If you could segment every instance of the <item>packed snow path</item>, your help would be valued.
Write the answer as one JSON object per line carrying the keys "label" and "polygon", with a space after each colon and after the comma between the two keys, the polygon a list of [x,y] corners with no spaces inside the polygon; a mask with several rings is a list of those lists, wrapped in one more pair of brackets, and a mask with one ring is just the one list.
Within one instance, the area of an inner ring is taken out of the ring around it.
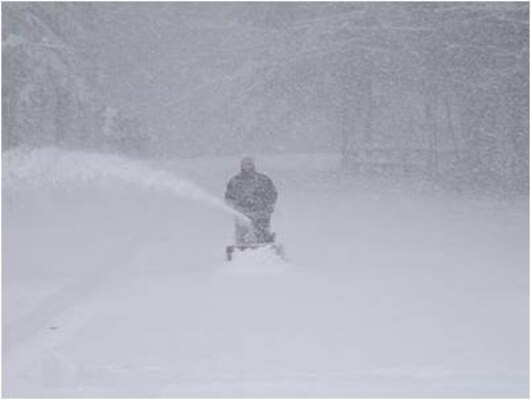
{"label": "packed snow path", "polygon": [[[236,396],[491,397],[527,396],[528,390],[528,225],[527,200],[487,200],[397,189],[394,185],[343,180],[334,173],[334,158],[304,157],[262,159],[262,166],[278,184],[280,197],[273,223],[290,259],[283,263],[265,253],[248,253],[229,264],[223,262],[224,247],[232,238],[232,216],[201,203],[120,182],[109,185],[96,182],[65,188],[19,188],[11,194],[7,189],[4,208],[3,348],[3,391],[5,396]],[[156,164],[221,196],[226,181],[236,169],[237,159],[208,159]]]}

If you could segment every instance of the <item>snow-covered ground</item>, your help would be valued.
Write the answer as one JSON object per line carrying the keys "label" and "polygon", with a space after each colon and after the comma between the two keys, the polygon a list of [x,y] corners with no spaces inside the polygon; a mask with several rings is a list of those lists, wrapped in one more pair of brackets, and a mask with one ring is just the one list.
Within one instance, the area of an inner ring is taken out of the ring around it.
{"label": "snow-covered ground", "polygon": [[383,182],[343,178],[336,173],[336,156],[258,157],[258,165],[276,181],[280,195],[273,223],[289,259],[282,261],[264,251],[239,255],[232,264],[224,263],[224,247],[232,241],[233,216],[219,201],[227,180],[238,169],[236,158],[152,161],[151,168],[110,156],[65,153],[50,149],[32,153],[18,152],[4,154],[3,194],[3,396],[66,396],[227,396],[472,397],[526,397],[528,393],[528,200],[472,198],[414,189]]}

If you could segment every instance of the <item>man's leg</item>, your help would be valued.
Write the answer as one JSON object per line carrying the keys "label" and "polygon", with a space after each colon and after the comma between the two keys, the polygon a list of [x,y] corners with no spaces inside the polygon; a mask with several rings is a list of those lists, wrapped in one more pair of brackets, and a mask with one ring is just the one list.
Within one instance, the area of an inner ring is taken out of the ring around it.
{"label": "man's leg", "polygon": [[270,233],[270,222],[271,216],[270,215],[266,216],[260,216],[259,218],[253,219],[253,225],[255,232],[256,238],[259,243],[267,243],[272,241],[272,236]]}
{"label": "man's leg", "polygon": [[239,220],[236,220],[236,228],[235,233],[236,245],[239,246],[250,244],[254,241],[253,238],[253,233],[250,225],[245,223],[244,223]]}

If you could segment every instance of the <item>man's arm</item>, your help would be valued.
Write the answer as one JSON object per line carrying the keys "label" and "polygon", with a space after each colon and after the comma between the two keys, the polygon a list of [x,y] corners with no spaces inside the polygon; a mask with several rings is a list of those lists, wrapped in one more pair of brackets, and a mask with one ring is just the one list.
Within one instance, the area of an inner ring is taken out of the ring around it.
{"label": "man's arm", "polygon": [[225,202],[230,205],[234,207],[234,206],[236,202],[236,198],[235,185],[233,179],[232,179],[228,182],[225,194]]}
{"label": "man's arm", "polygon": [[266,202],[268,209],[269,213],[273,213],[278,196],[278,193],[275,186],[273,182],[270,178],[267,178],[268,184],[268,189],[266,192],[267,196],[266,198]]}

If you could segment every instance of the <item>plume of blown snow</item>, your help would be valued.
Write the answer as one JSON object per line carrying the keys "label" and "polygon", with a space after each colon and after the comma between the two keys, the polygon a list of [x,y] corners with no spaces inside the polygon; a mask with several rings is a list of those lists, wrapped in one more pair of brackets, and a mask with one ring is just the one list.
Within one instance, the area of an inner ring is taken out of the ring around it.
{"label": "plume of blown snow", "polygon": [[235,210],[227,206],[223,201],[192,182],[180,178],[168,171],[157,169],[149,166],[142,162],[115,155],[66,150],[52,147],[38,149],[16,148],[3,153],[3,172],[2,183],[5,190],[16,191],[19,187],[36,186],[50,186],[59,188],[75,183],[105,183],[111,181],[118,181],[134,185],[143,189],[153,191],[162,191],[177,197],[203,203],[247,222],[247,218]]}

